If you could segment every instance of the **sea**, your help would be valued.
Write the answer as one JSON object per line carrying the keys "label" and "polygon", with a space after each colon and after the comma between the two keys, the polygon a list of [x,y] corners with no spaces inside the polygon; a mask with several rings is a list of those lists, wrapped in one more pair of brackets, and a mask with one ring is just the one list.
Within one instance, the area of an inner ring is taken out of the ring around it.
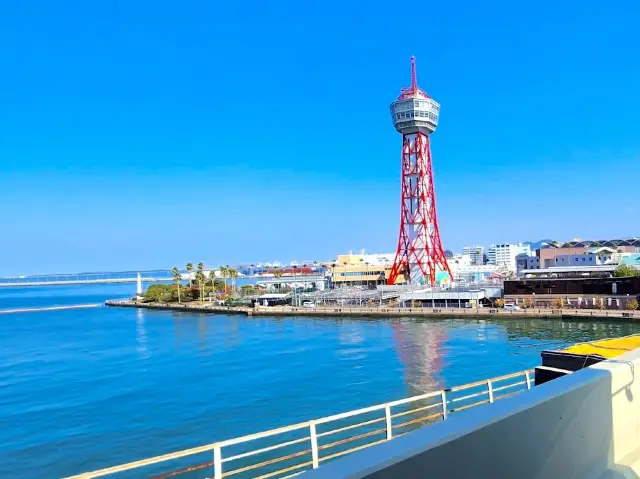
{"label": "sea", "polygon": [[[640,333],[640,325],[622,322],[594,322],[535,319],[490,320],[285,317],[261,317],[144,310],[104,307],[88,309],[0,314],[0,477],[29,479],[62,477],[285,425],[526,369],[540,364],[540,351],[583,341]],[[113,284],[40,287],[0,288],[0,310],[95,303],[133,296],[136,284]]]}

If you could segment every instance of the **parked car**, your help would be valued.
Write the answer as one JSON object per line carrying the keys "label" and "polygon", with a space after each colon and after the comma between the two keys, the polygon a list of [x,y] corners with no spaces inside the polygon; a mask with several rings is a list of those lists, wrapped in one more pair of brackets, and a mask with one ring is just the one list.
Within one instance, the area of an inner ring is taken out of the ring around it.
{"label": "parked car", "polygon": [[504,310],[511,311],[518,311],[522,309],[519,306],[510,304],[506,304],[505,306],[504,304]]}
{"label": "parked car", "polygon": [[317,306],[311,301],[306,300],[308,301],[302,301],[302,307],[307,308],[314,308]]}

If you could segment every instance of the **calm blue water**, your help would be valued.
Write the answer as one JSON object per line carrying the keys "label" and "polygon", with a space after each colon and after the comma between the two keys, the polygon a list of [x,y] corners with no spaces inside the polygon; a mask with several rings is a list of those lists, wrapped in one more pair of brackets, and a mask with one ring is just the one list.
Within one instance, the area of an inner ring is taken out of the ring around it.
{"label": "calm blue water", "polygon": [[[585,340],[640,332],[640,326],[624,323],[586,323],[540,320],[482,321],[445,320],[441,321],[289,318],[267,318],[146,311],[130,309],[101,308],[95,309],[0,315],[0,465],[0,477],[42,478],[63,476],[339,412],[535,366],[542,349]],[[0,290],[0,309],[98,302],[105,299],[131,296],[136,285],[107,285]]]}

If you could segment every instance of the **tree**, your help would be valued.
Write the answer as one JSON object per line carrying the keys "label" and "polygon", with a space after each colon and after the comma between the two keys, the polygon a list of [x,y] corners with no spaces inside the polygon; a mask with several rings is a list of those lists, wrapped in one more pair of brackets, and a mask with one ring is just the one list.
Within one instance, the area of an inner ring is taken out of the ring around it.
{"label": "tree", "polygon": [[227,286],[226,279],[229,273],[230,267],[224,265],[220,267],[220,272],[223,278],[224,284],[224,292],[226,296],[227,290]]}
{"label": "tree", "polygon": [[497,299],[496,299],[494,303],[496,307],[501,308],[503,308],[505,303],[504,300],[505,299],[499,298]]}
{"label": "tree", "polygon": [[526,309],[532,308],[534,307],[534,303],[532,298],[525,298],[523,302],[523,307]]}
{"label": "tree", "polygon": [[169,285],[163,284],[151,284],[147,289],[144,294],[144,298],[152,301],[161,302],[169,300],[171,296],[169,289]]}
{"label": "tree", "polygon": [[204,301],[204,283],[206,279],[206,278],[203,272],[203,268],[204,266],[202,262],[200,262],[197,266],[196,276],[196,280],[198,284],[200,293],[200,301]]}
{"label": "tree", "polygon": [[629,310],[633,311],[638,309],[638,301],[635,299],[631,299],[626,305],[626,309]]}
{"label": "tree", "polygon": [[189,262],[190,263],[187,263],[185,268],[187,272],[188,274],[189,272],[189,282],[191,282],[191,273],[193,270],[193,264]]}
{"label": "tree", "polygon": [[639,275],[639,271],[632,266],[625,264],[621,264],[614,270],[614,276],[619,277],[635,277]]}
{"label": "tree", "polygon": [[228,273],[232,283],[232,294],[235,290],[235,281],[238,276],[238,271],[234,268],[229,268]]}
{"label": "tree", "polygon": [[605,305],[603,299],[601,298],[597,298],[596,303],[596,309],[600,310],[604,310],[605,309]]}
{"label": "tree", "polygon": [[177,287],[178,297],[178,303],[182,302],[181,301],[180,294],[180,281],[182,280],[182,276],[180,272],[176,266],[172,270],[173,278],[176,283]]}
{"label": "tree", "polygon": [[[283,276],[283,272],[279,270],[276,268],[273,273],[275,278],[278,279],[279,279]],[[278,282],[278,288],[276,289],[280,290],[280,285]]]}
{"label": "tree", "polygon": [[552,303],[554,308],[561,309],[564,307],[564,302],[563,298],[555,298]]}

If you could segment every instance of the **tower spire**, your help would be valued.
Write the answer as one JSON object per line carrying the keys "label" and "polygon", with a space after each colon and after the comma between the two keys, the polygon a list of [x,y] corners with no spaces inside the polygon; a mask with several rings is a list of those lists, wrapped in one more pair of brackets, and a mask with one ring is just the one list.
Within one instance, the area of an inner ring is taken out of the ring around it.
{"label": "tower spire", "polygon": [[415,91],[416,88],[417,90],[417,77],[416,73],[415,56],[411,56],[411,89]]}

